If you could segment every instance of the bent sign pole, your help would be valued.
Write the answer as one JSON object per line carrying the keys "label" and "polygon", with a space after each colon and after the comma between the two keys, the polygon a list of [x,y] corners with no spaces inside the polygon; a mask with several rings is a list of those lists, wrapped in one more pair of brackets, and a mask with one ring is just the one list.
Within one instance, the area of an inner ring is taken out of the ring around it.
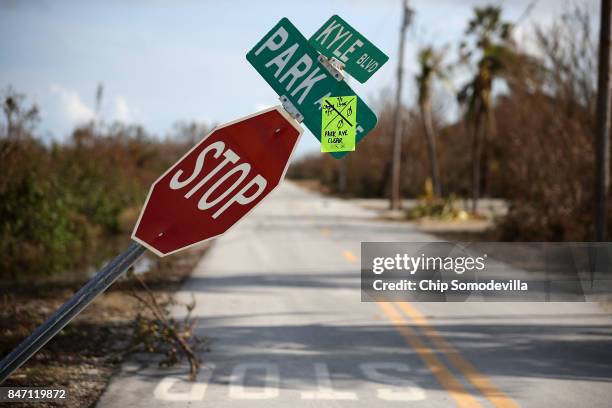
{"label": "bent sign pole", "polygon": [[0,384],[53,337],[140,258],[147,249],[160,256],[171,254],[217,236],[225,232],[247,214],[278,186],[284,177],[290,158],[302,133],[302,129],[296,121],[278,107],[274,107],[218,127],[205,137],[153,184],[132,236],[134,241],[128,249],[108,264],[18,346],[0,362]]}
{"label": "bent sign pole", "polygon": [[75,317],[91,303],[98,295],[104,291],[122,275],[146,250],[142,245],[133,242],[127,250],[118,256],[101,270],[84,286],[64,304],[51,316],[0,362],[0,384],[58,333]]}

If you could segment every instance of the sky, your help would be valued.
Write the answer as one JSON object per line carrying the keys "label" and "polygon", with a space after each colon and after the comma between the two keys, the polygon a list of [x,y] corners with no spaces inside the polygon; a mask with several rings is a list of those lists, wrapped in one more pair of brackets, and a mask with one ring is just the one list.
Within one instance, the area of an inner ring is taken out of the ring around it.
{"label": "sky", "polygon": [[[283,17],[288,17],[308,39],[332,14],[338,14],[388,55],[390,60],[364,85],[350,79],[350,86],[376,111],[376,101],[387,96],[395,80],[401,11],[401,0],[215,1],[173,1],[137,0],[90,2],[51,0],[0,0],[0,92],[11,87],[39,106],[42,118],[39,130],[45,138],[63,141],[76,125],[87,122],[95,116],[95,95],[97,84],[104,83],[104,98],[98,117],[105,122],[119,121],[143,125],[145,129],[160,137],[167,135],[177,121],[196,121],[210,124],[227,122],[279,103],[278,97],[247,61],[244,55]],[[425,44],[457,46],[474,6],[489,4],[502,5],[506,19],[515,22],[533,0],[411,0],[410,5],[416,13],[406,41],[403,99],[408,104],[415,102],[416,51]],[[535,23],[548,25],[561,11],[565,0],[539,0],[519,27],[519,37]],[[319,142],[306,130],[297,151],[297,156],[319,150]],[[597,12],[597,0],[579,0]]]}

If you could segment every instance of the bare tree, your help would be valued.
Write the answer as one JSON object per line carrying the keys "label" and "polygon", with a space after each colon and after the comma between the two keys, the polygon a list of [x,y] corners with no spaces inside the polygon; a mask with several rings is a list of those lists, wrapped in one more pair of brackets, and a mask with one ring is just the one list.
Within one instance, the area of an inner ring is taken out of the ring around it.
{"label": "bare tree", "polygon": [[436,148],[436,141],[437,135],[433,123],[431,101],[431,91],[432,81],[435,77],[446,79],[442,64],[444,56],[444,52],[437,52],[431,47],[426,47],[420,51],[418,56],[419,66],[419,74],[415,77],[418,88],[418,103],[421,115],[426,143],[430,167],[430,175],[432,182],[434,194],[439,197],[442,193],[439,169]]}
{"label": "bare tree", "polygon": [[3,102],[2,107],[6,122],[6,137],[9,139],[21,138],[29,136],[40,120],[39,110],[36,104],[32,104],[29,108],[25,106],[25,95],[15,92],[10,86],[3,96]]}
{"label": "bare tree", "polygon": [[475,7],[473,18],[468,23],[468,27],[465,33],[467,38],[474,40],[471,49],[468,49],[465,42],[461,44],[461,55],[463,62],[469,62],[476,58],[476,70],[474,76],[459,92],[458,99],[466,108],[465,118],[467,127],[472,136],[472,212],[476,213],[481,191],[482,176],[481,172],[483,165],[483,155],[487,138],[492,136],[495,131],[495,126],[492,105],[492,87],[493,81],[499,74],[503,66],[504,58],[510,53],[511,35],[513,25],[502,20],[500,7],[488,6],[483,8]]}

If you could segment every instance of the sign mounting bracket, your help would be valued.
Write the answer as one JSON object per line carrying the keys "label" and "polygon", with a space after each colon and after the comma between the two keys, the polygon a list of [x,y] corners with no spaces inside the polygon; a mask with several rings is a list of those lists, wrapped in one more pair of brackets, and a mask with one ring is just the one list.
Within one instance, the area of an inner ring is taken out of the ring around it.
{"label": "sign mounting bracket", "polygon": [[344,64],[338,60],[334,57],[328,58],[321,54],[318,56],[318,60],[328,71],[337,81],[342,81],[344,78]]}
{"label": "sign mounting bracket", "polygon": [[304,117],[298,110],[295,106],[285,95],[281,95],[280,98],[279,98],[285,111],[299,123],[303,123]]}

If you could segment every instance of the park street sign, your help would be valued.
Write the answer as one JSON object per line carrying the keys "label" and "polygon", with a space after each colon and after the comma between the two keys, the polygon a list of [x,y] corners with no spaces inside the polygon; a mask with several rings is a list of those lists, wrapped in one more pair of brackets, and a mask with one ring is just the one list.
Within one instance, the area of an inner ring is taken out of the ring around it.
{"label": "park street sign", "polygon": [[343,64],[345,71],[357,80],[362,83],[366,82],[388,60],[388,56],[385,54],[351,26],[338,15],[333,15],[309,40],[311,46],[328,58],[335,58]]}
{"label": "park street sign", "polygon": [[280,183],[288,166],[288,162],[302,132],[300,125],[279,107],[274,107],[217,127],[153,183],[131,238],[161,257],[165,256],[219,235],[226,231],[250,211]]}
{"label": "park street sign", "polygon": [[[333,96],[348,96],[357,94],[344,82],[336,80],[331,74],[318,60],[318,53],[311,47],[306,39],[287,18],[282,18],[247,54],[247,59],[277,93],[281,96],[285,96],[304,117],[304,123],[313,134],[320,140],[321,136],[322,118],[321,107],[323,98]],[[361,98],[357,97],[356,142],[360,141],[365,135],[373,129],[377,121],[376,116]],[[343,157],[347,152],[335,152],[331,155],[337,158]]]}

